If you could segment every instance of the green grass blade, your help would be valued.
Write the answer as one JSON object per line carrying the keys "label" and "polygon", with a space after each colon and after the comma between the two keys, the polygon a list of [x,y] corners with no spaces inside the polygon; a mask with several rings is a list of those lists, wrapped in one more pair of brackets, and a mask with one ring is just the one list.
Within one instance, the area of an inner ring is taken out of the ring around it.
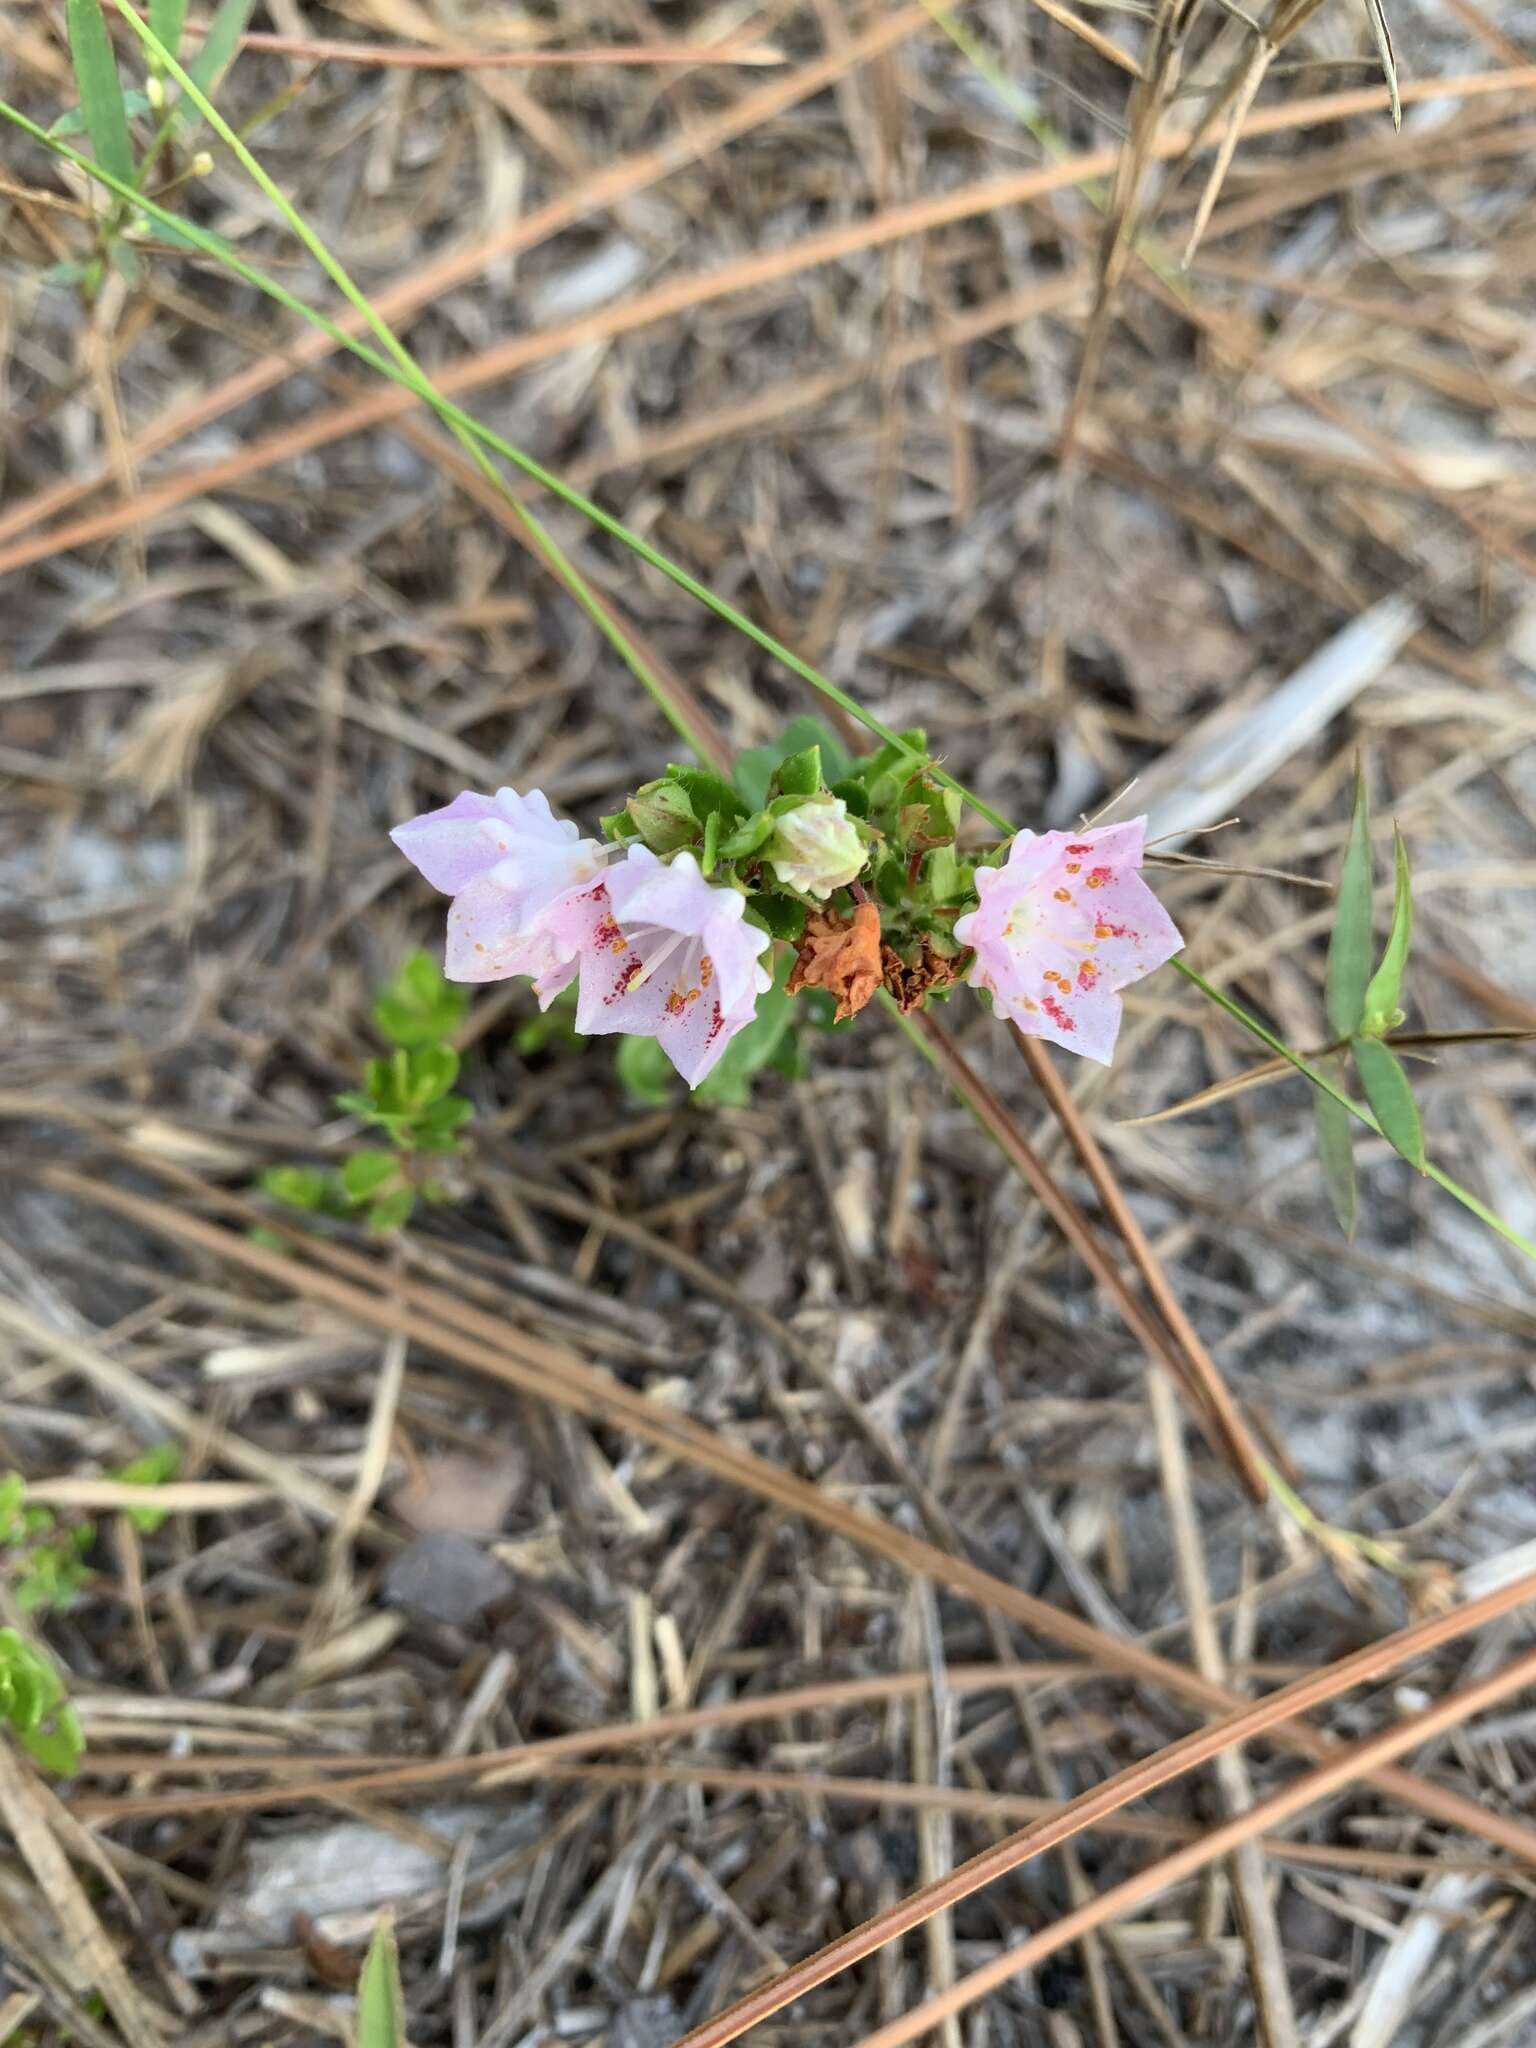
{"label": "green grass blade", "polygon": [[1361,1028],[1371,957],[1371,858],[1369,836],[1369,806],[1363,772],[1357,762],[1351,827],[1337,890],[1334,922],[1327,963],[1326,1010],[1330,1027],[1338,1039],[1350,1038]]}
{"label": "green grass blade", "polygon": [[406,2048],[405,2015],[396,1944],[391,1920],[387,1914],[378,1921],[358,1981],[356,2048]]}
{"label": "green grass blade", "polygon": [[1360,1031],[1371,1037],[1379,1037],[1402,1022],[1401,991],[1412,939],[1413,913],[1410,870],[1406,850],[1400,831],[1394,826],[1395,893],[1392,926],[1382,959],[1365,991]]}
{"label": "green grass blade", "polygon": [[1421,1121],[1405,1069],[1394,1053],[1377,1039],[1357,1039],[1352,1048],[1365,1093],[1382,1132],[1397,1151],[1421,1172],[1428,1170]]}
{"label": "green grass blade", "polygon": [[188,0],[149,0],[149,23],[158,39],[173,56],[178,53],[184,28]]}
{"label": "green grass blade", "polygon": [[1353,1148],[1353,1120],[1348,1110],[1332,1097],[1314,1089],[1313,1100],[1320,1162],[1331,1206],[1346,1239],[1353,1240],[1358,1219],[1358,1190]]}
{"label": "green grass blade", "polygon": [[127,122],[123,91],[100,0],[67,0],[66,21],[69,46],[85,127],[97,160],[105,171],[127,184],[134,175],[134,155]]}

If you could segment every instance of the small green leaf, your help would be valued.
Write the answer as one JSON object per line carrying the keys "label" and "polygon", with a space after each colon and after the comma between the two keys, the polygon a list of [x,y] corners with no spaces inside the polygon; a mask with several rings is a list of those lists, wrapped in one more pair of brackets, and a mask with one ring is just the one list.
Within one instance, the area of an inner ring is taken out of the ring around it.
{"label": "small green leaf", "polygon": [[449,1094],[429,1105],[416,1120],[418,1131],[426,1135],[451,1137],[473,1117],[475,1107],[466,1097]]}
{"label": "small green leaf", "polygon": [[1327,964],[1326,1011],[1331,1029],[1340,1040],[1351,1037],[1361,1028],[1371,955],[1371,864],[1368,799],[1362,770],[1357,763],[1352,821],[1336,895],[1334,921]]}
{"label": "small green leaf", "polygon": [[1353,1053],[1368,1102],[1389,1141],[1400,1154],[1422,1173],[1427,1165],[1421,1121],[1406,1072],[1395,1054],[1377,1038],[1355,1039]]}
{"label": "small green leaf", "polygon": [[85,128],[97,160],[103,169],[124,183],[133,183],[135,164],[118,69],[99,0],[66,0],[67,34]]}
{"label": "small green leaf", "polygon": [[374,1202],[368,1214],[369,1229],[378,1234],[385,1234],[401,1228],[409,1219],[415,1204],[415,1192],[407,1187],[382,1196]]}
{"label": "small green leaf", "polygon": [[702,853],[700,858],[701,870],[706,877],[713,874],[718,859],[722,825],[721,813],[712,811],[706,819]]}
{"label": "small green leaf", "polygon": [[460,1069],[460,1057],[451,1047],[433,1044],[416,1048],[408,1054],[408,1070],[404,1093],[408,1106],[418,1111],[436,1103],[452,1088]]}
{"label": "small green leaf", "polygon": [[386,1912],[378,1922],[366,1955],[358,1984],[356,2023],[357,2048],[407,2048],[404,1999],[400,1976],[397,1950],[391,1917]]}
{"label": "small green leaf", "polygon": [[25,1748],[46,1768],[63,1775],[73,1771],[84,1749],[83,1737],[62,1678],[46,1654],[13,1628],[0,1628],[0,1717],[7,1721]]}
{"label": "small green leaf", "polygon": [[848,777],[854,765],[844,746],[823,723],[810,715],[794,718],[775,742],[739,752],[731,775],[735,789],[751,811],[763,808],[776,769],[791,756],[814,745],[819,748],[821,771],[829,782]]}
{"label": "small green leaf", "polygon": [[351,1202],[361,1205],[379,1193],[384,1186],[399,1175],[399,1163],[394,1153],[378,1149],[365,1149],[354,1153],[347,1159],[341,1171],[342,1185]]}
{"label": "small green leaf", "polygon": [[285,1205],[305,1210],[314,1210],[322,1207],[324,1196],[324,1177],[318,1169],[302,1166],[279,1166],[265,1169],[260,1177],[260,1184],[264,1192]]}
{"label": "small green leaf", "polygon": [[[468,1009],[469,993],[462,985],[447,981],[435,959],[423,950],[410,954],[389,984],[379,993],[371,1018],[380,1035],[397,1048],[412,1050],[450,1038],[462,1023]],[[381,1106],[393,1106],[385,1097],[377,1097]],[[372,1089],[372,1062],[369,1085]]]}
{"label": "small green leaf", "polygon": [[819,743],[814,743],[786,758],[778,768],[778,780],[780,789],[785,795],[806,796],[817,794],[822,786],[822,769]]}
{"label": "small green leaf", "polygon": [[[174,1479],[181,1469],[182,1456],[179,1444],[172,1440],[167,1440],[152,1447],[137,1458],[105,1475],[122,1483],[152,1488]],[[153,1533],[165,1521],[165,1510],[147,1507],[127,1510],[129,1520],[142,1533]]]}
{"label": "small green leaf", "polygon": [[774,816],[770,811],[762,810],[753,814],[722,839],[719,850],[719,857],[726,861],[745,859],[760,848],[771,835],[774,828]]}
{"label": "small green leaf", "polygon": [[187,9],[187,0],[149,0],[148,17],[151,30],[172,57],[178,55]]}
{"label": "small green leaf", "polygon": [[744,815],[744,807],[732,786],[714,771],[689,764],[669,764],[666,777],[687,793],[696,816],[702,825],[712,812],[718,812],[727,826]]}
{"label": "small green leaf", "polygon": [[1411,945],[1413,918],[1411,882],[1408,858],[1400,832],[1394,827],[1394,857],[1395,887],[1393,917],[1389,937],[1380,963],[1365,990],[1360,1031],[1365,1036],[1379,1038],[1402,1023],[1404,1014],[1400,1000],[1404,975]]}
{"label": "small green leaf", "polygon": [[[86,125],[83,110],[77,107],[64,113],[50,126],[48,133],[50,137],[65,139],[84,131]],[[151,111],[149,100],[143,92],[132,89],[123,92],[124,113],[131,119],[142,117]]]}
{"label": "small green leaf", "polygon": [[1314,1106],[1320,1162],[1329,1199],[1336,1218],[1347,1239],[1353,1241],[1358,1217],[1358,1191],[1353,1149],[1353,1117],[1343,1105],[1320,1090],[1314,1090]]}
{"label": "small green leaf", "polygon": [[665,1106],[672,1098],[675,1073],[655,1038],[624,1035],[620,1037],[615,1053],[615,1068],[622,1088],[631,1099],[649,1106]]}

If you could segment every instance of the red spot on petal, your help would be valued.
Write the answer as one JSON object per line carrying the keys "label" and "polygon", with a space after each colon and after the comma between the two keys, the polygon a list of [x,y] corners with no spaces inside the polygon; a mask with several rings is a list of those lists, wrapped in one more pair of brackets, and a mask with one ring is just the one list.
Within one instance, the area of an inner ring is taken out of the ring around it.
{"label": "red spot on petal", "polygon": [[1088,843],[1074,843],[1068,845],[1065,850],[1069,856],[1080,857],[1091,853],[1093,847]]}
{"label": "red spot on petal", "polygon": [[1061,1029],[1068,1032],[1075,1031],[1075,1022],[1065,1011],[1057,998],[1048,995],[1041,1003],[1047,1017]]}

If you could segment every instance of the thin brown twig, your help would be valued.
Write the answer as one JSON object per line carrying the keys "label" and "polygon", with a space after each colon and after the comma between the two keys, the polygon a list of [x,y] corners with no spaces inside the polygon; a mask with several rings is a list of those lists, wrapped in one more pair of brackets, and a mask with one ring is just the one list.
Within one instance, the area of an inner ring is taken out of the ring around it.
{"label": "thin brown twig", "polygon": [[[527,1336],[439,1289],[403,1281],[391,1300],[370,1260],[336,1243],[321,1243],[262,1216],[264,1225],[282,1228],[295,1252],[316,1256],[368,1283],[357,1285],[158,1202],[64,1168],[45,1165],[37,1175],[46,1184],[342,1310],[367,1327],[406,1334],[420,1344],[488,1378],[635,1435],[915,1574],[928,1578],[1122,1675],[1159,1687],[1220,1715],[1245,1707],[1239,1696],[1131,1640],[1117,1638],[949,1552],[833,1497],[752,1452],[738,1449],[704,1426],[608,1378],[557,1345]],[[1536,1866],[1536,1830],[1428,1781],[1389,1768],[1372,1777],[1377,1788],[1450,1826],[1484,1837]],[[1331,1754],[1330,1739],[1302,1722],[1285,1721],[1270,1738],[1313,1759]],[[259,1213],[237,1199],[204,1187],[203,1196],[249,1222]],[[184,1186],[199,1184],[164,1160],[145,1158],[141,1164]]]}
{"label": "thin brown twig", "polygon": [[[565,50],[543,48],[485,51],[423,48],[330,39],[313,39],[271,32],[249,31],[242,38],[243,48],[320,62],[335,61],[365,66],[447,70],[526,69],[556,67],[711,65],[720,64],[760,67],[779,65],[787,61],[780,50],[760,42],[728,42],[712,45],[676,44],[598,46]],[[207,35],[208,24],[188,21],[184,32],[194,36]]]}

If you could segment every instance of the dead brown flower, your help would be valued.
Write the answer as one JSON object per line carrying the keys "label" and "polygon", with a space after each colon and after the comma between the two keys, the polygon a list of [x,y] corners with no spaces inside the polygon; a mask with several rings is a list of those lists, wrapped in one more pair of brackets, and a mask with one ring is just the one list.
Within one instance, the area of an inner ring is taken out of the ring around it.
{"label": "dead brown flower", "polygon": [[798,954],[786,986],[791,995],[806,987],[825,988],[837,998],[837,1018],[840,1022],[862,1010],[882,983],[879,913],[872,902],[856,904],[851,922],[828,910],[809,913]]}
{"label": "dead brown flower", "polygon": [[924,934],[917,960],[909,965],[891,946],[882,947],[883,984],[904,1014],[920,1007],[930,991],[950,986],[958,976],[958,957],[942,955],[935,950],[929,938]]}

